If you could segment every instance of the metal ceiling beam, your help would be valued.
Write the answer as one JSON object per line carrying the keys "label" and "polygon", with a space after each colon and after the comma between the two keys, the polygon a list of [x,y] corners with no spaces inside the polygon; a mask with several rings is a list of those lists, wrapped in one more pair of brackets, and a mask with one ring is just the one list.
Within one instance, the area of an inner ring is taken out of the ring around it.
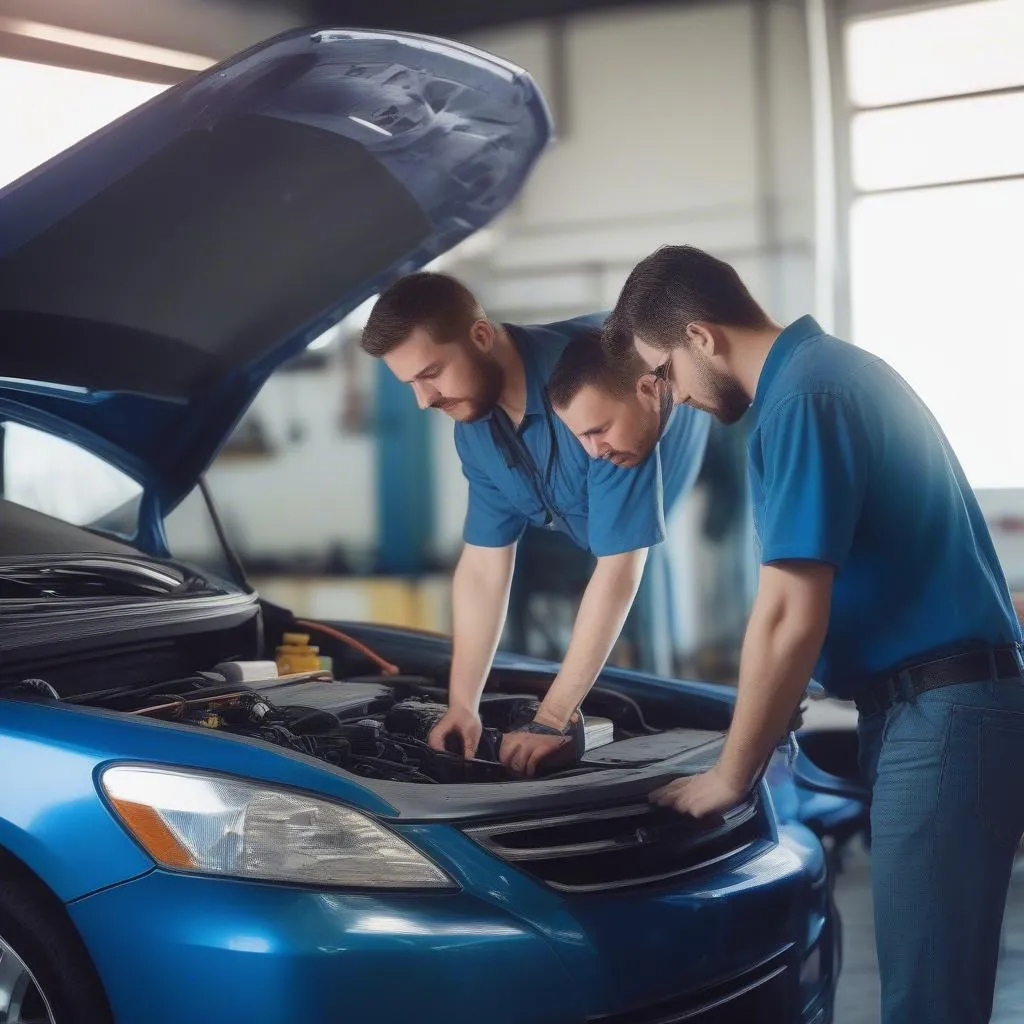
{"label": "metal ceiling beam", "polygon": [[170,85],[176,84],[191,76],[193,72],[175,67],[99,52],[95,50],[27,37],[12,33],[0,31],[0,57],[28,62],[97,73],[117,77]]}

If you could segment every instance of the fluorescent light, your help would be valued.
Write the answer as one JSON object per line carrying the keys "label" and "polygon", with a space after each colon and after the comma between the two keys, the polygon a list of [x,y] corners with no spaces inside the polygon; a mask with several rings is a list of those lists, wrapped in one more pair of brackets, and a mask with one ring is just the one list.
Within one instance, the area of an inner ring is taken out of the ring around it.
{"label": "fluorescent light", "polygon": [[22,19],[0,18],[0,31],[22,36],[164,66],[196,71],[204,70],[216,62],[206,57],[122,39],[115,38]]}
{"label": "fluorescent light", "polygon": [[365,127],[388,137],[392,137],[392,133],[388,130],[381,127],[369,121],[353,115],[349,115],[349,119]]}

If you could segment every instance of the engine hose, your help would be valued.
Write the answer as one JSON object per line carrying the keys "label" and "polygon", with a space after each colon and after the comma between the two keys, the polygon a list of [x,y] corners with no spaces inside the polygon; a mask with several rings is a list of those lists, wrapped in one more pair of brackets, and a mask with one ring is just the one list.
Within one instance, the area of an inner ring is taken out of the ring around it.
{"label": "engine hose", "polygon": [[399,667],[387,661],[363,643],[337,629],[318,623],[306,620],[296,620],[296,625],[313,631],[322,633],[347,645],[367,657],[387,675],[400,675],[401,671]]}
{"label": "engine hose", "polygon": [[642,710],[639,704],[632,698],[606,687],[595,686],[591,692],[613,698],[631,707],[637,716],[640,725],[642,730],[649,735],[653,735],[658,734],[661,730],[651,727],[645,718]]}

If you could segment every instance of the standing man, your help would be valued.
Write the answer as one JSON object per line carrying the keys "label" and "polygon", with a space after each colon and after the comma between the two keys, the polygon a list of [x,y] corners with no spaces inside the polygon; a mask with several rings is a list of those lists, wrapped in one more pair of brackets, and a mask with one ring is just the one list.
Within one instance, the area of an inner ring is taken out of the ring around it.
{"label": "standing man", "polygon": [[[501,761],[515,773],[532,775],[540,761],[564,744],[567,726],[604,664],[621,629],[639,585],[648,548],[664,539],[661,466],[657,452],[634,469],[605,460],[591,461],[562,422],[553,413],[545,390],[549,376],[563,349],[574,336],[600,328],[600,314],[536,328],[492,323],[470,291],[450,276],[422,271],[399,280],[379,297],[362,336],[362,349],[383,360],[398,379],[411,385],[421,408],[439,408],[456,421],[455,442],[470,489],[463,548],[453,579],[453,650],[448,713],[431,734],[430,744],[441,750],[449,737],[458,737],[466,756],[474,755],[482,732],[478,705],[504,625],[517,542],[528,523],[562,531],[596,556],[596,566],[585,591],[562,666],[540,706],[534,722],[506,738],[501,745]],[[699,463],[703,449],[677,456]]]}
{"label": "standing man", "polygon": [[956,457],[933,416],[904,381],[880,359],[828,335],[808,316],[782,329],[768,318],[730,266],[692,247],[668,246],[637,265],[623,288],[606,337],[614,351],[633,344],[649,366],[670,383],[676,402],[707,410],[728,424],[749,416],[749,472],[761,566],[758,591],[744,640],[736,707],[720,761],[706,773],[677,780],[652,795],[652,800],[696,816],[717,813],[740,801],[755,783],[812,673],[833,695],[857,701],[862,769],[872,789],[872,875],[884,1024],[980,1024],[990,1018],[1002,915],[1014,856],[1024,829],[1024,690],[1019,623],[982,514]]}

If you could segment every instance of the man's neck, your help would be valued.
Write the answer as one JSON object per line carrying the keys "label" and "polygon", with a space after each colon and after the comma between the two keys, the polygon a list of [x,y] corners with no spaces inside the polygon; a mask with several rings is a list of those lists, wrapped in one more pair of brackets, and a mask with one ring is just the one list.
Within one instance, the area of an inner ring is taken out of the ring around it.
{"label": "man's neck", "polygon": [[525,369],[523,360],[514,341],[503,325],[495,324],[495,335],[494,355],[502,369],[504,377],[504,385],[497,403],[508,415],[514,426],[519,427],[525,415],[527,400],[527,387]]}
{"label": "man's neck", "polygon": [[782,332],[782,327],[773,323],[767,327],[758,329],[730,328],[730,345],[733,355],[733,372],[750,401],[754,400],[759,380],[769,354],[776,340]]}

